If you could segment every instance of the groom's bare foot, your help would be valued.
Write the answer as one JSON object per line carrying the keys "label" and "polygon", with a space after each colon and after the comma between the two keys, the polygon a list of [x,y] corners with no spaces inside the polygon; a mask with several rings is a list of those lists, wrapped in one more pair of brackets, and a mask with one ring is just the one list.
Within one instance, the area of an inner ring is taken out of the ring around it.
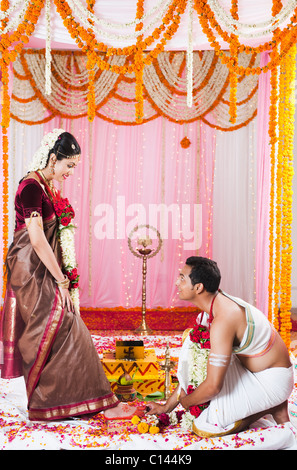
{"label": "groom's bare foot", "polygon": [[277,424],[283,424],[290,421],[288,411],[288,401],[286,401],[272,409],[272,415]]}
{"label": "groom's bare foot", "polygon": [[134,414],[138,413],[137,412],[137,408],[138,407],[129,405],[130,404],[120,402],[117,406],[109,409],[104,412],[104,416],[108,419],[126,419],[131,417],[132,418]]}

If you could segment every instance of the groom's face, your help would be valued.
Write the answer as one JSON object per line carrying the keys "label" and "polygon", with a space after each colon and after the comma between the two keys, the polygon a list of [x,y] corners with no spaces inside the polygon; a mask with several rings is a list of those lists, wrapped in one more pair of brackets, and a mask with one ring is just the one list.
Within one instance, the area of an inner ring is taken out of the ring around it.
{"label": "groom's face", "polygon": [[178,278],[176,282],[177,290],[178,288],[179,298],[182,300],[188,300],[188,301],[192,300],[195,296],[195,292],[194,287],[189,276],[191,272],[192,268],[186,264],[180,272]]}

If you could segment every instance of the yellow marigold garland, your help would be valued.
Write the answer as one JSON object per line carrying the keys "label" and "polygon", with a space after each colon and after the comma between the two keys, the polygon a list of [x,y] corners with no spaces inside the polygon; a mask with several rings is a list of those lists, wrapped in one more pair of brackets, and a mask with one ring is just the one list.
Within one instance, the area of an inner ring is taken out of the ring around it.
{"label": "yellow marigold garland", "polygon": [[8,88],[9,84],[9,67],[4,56],[0,60],[0,66],[2,73],[3,92],[2,115],[2,157],[3,179],[3,194],[2,198],[3,204],[3,283],[2,296],[4,299],[6,288],[5,263],[8,247],[8,223],[9,219],[8,212],[8,179],[9,175],[8,160],[8,135],[7,135],[10,117],[10,101]]}
{"label": "yellow marigold garland", "polygon": [[[95,116],[96,109],[95,96],[95,84],[94,86],[95,78],[95,74],[94,67],[91,55],[87,55],[88,59],[87,60],[87,65],[89,81],[88,88],[88,118],[91,123],[94,120]],[[87,0],[87,8],[90,12],[94,13],[94,11],[95,1],[91,0]],[[90,33],[93,38],[93,42],[95,39],[94,34]],[[90,25],[93,22],[89,19]]]}
{"label": "yellow marigold garland", "polygon": [[[225,31],[223,31],[216,20],[215,16],[208,4],[207,0],[194,0],[194,6],[197,12],[202,29],[207,37],[210,44],[219,56],[222,63],[225,63],[228,67],[239,75],[259,74],[267,71],[279,66],[282,59],[287,53],[291,46],[296,42],[297,32],[297,5],[288,25],[282,30],[277,30],[277,34],[274,34],[273,40],[256,47],[247,46],[243,44],[239,44],[239,52],[245,52],[251,54],[265,51],[269,51],[275,47],[275,45],[286,42],[286,47],[280,52],[275,54],[273,60],[271,59],[268,64],[263,67],[245,67],[234,64],[233,57],[228,55],[221,47],[214,32],[215,30],[224,42],[228,43],[231,49],[234,42],[234,35],[230,35]],[[276,15],[275,11],[279,11],[282,6],[281,2],[273,0],[273,14]]]}
{"label": "yellow marigold garland", "polygon": [[[271,54],[271,62],[275,61],[275,57],[283,57],[279,69],[275,67],[271,72],[271,79],[269,133],[271,149],[270,157],[271,161],[271,173],[269,247],[270,264],[268,293],[269,294],[268,317],[280,334],[289,349],[290,343],[291,319],[291,275],[292,253],[291,227],[292,221],[292,190],[293,168],[294,107],[294,93],[292,97],[295,77],[295,64],[296,46],[291,44],[288,39],[279,45],[276,39],[280,32],[276,29],[273,34],[274,44]],[[272,15],[277,15],[283,6],[279,0],[273,0]],[[281,55],[284,50],[288,50],[285,55]]]}
{"label": "yellow marigold garland", "polygon": [[279,309],[280,333],[289,349],[290,344],[291,318],[291,283],[292,249],[291,229],[292,219],[292,186],[294,170],[293,169],[293,146],[294,130],[295,96],[294,92],[295,84],[295,67],[296,45],[294,45],[284,59],[281,65],[280,74],[280,139],[279,158],[282,162],[282,219],[281,242],[281,249],[280,296],[280,307]]}
{"label": "yellow marigold garland", "polygon": [[[143,96],[143,74],[144,68],[143,51],[141,47],[141,43],[143,39],[143,35],[137,37],[137,43],[138,47],[135,56],[135,92],[136,102],[135,106],[136,120],[137,123],[141,123],[143,120],[143,105],[144,101]],[[136,19],[140,19],[143,15],[144,11],[144,0],[138,0],[137,2]],[[142,30],[143,26],[143,22],[136,25],[135,30],[138,31]]]}
{"label": "yellow marigold garland", "polygon": [[[236,121],[236,116],[237,108],[236,104],[237,88],[237,74],[234,69],[238,66],[238,50],[239,42],[237,36],[234,34],[232,34],[232,41],[230,45],[230,54],[233,61],[234,66],[230,72],[230,103],[229,107],[230,121],[233,125]],[[238,7],[237,0],[232,0],[232,6],[230,11],[233,18],[238,20]]]}
{"label": "yellow marigold garland", "polygon": [[[9,34],[2,34],[0,42],[0,68],[2,72],[3,93],[2,114],[2,119],[1,123],[2,129],[2,156],[3,178],[3,283],[2,296],[4,299],[6,288],[5,261],[8,248],[8,168],[8,150],[9,146],[8,137],[8,129],[10,121],[10,107],[9,84],[9,64],[14,61],[25,45],[29,40],[30,35],[33,33],[41,11],[44,5],[44,0],[35,0],[30,2],[24,16],[23,21],[19,23],[17,29]],[[1,11],[4,12],[9,9],[9,0],[1,0]],[[5,17],[1,23],[1,27],[4,28],[7,20]]]}
{"label": "yellow marigold garland", "polygon": [[[293,159],[294,117],[295,110],[294,99],[295,67],[296,45],[293,45],[283,59],[280,66],[279,75],[276,68],[272,70],[271,79],[270,114],[269,131],[271,150],[271,183],[270,206],[270,242],[269,246],[270,256],[269,291],[269,302],[268,317],[280,334],[289,349],[290,343],[291,319],[291,282],[292,248],[291,230],[292,218],[292,201]],[[276,48],[272,52],[272,56],[277,53]],[[281,44],[282,49],[288,44]]]}
{"label": "yellow marigold garland", "polygon": [[[164,48],[166,42],[170,40],[178,29],[181,16],[184,12],[187,4],[187,0],[173,0],[163,18],[160,26],[156,27],[152,34],[145,38],[139,36],[135,45],[121,48],[108,47],[105,43],[98,43],[92,32],[91,28],[86,29],[74,18],[72,11],[66,0],[54,0],[58,11],[63,20],[64,25],[79,47],[88,57],[87,64],[90,80],[88,92],[89,104],[89,119],[93,120],[95,113],[94,80],[93,66],[96,62],[101,70],[111,70],[116,73],[121,74],[134,72],[136,77],[136,122],[142,122],[142,110],[143,106],[142,89],[143,66],[150,64]],[[287,27],[282,31],[278,31],[273,40],[254,48],[240,44],[236,35],[223,31],[217,22],[214,14],[208,4],[207,0],[195,0],[195,6],[202,28],[210,43],[220,57],[222,62],[228,65],[230,72],[230,120],[233,124],[236,120],[236,99],[237,75],[248,74],[259,74],[279,65],[281,60],[296,40],[297,34],[296,22],[297,18],[297,6]],[[17,55],[28,40],[34,29],[44,4],[44,0],[32,0],[29,4],[23,20],[18,26],[16,30],[9,35],[2,35],[0,43],[0,50],[8,50],[10,46],[14,44],[9,53],[10,60],[14,60]],[[253,53],[271,49],[275,43],[286,41],[286,46],[280,54],[276,54],[266,67],[243,67],[238,65],[237,57],[239,52]],[[106,58],[119,53],[133,59],[127,64],[120,66],[108,64],[97,52],[106,52]],[[230,57],[221,49],[212,30],[216,31],[230,46]],[[238,20],[238,0],[232,0],[231,13],[234,18]],[[274,15],[282,9],[282,1],[274,0],[272,10]],[[144,56],[143,52],[155,41],[160,39],[161,35],[164,35],[155,48]],[[137,7],[137,18],[141,18],[143,10],[143,0],[138,0]],[[94,0],[87,0],[87,7],[91,12],[94,8]],[[2,0],[4,6],[8,4],[7,0]],[[135,29],[139,29],[143,26],[139,24]],[[7,7],[1,10],[6,11]]]}

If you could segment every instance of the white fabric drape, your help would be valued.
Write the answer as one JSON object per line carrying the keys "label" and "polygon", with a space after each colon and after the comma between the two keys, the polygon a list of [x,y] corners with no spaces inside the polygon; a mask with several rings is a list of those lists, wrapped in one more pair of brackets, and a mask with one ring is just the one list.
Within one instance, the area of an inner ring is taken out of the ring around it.
{"label": "white fabric drape", "polygon": [[257,202],[256,193],[257,186],[256,163],[257,163],[256,152],[257,138],[256,121],[252,121],[248,126],[231,133],[218,132],[217,138],[216,153],[213,208],[214,212],[213,233],[213,257],[221,268],[222,280],[222,289],[229,293],[245,299],[249,303],[255,304],[255,264],[256,206]]}

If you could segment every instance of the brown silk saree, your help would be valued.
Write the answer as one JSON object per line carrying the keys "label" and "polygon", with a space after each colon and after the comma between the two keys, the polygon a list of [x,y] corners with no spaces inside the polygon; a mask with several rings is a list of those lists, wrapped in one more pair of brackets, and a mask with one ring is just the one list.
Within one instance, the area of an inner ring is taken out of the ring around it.
{"label": "brown silk saree", "polygon": [[[0,369],[2,378],[11,378],[23,375],[25,379],[28,401],[28,412],[30,420],[54,420],[82,414],[95,413],[116,406],[118,401],[112,392],[89,332],[79,315],[62,308],[61,296],[55,280],[35,253],[30,242],[27,229],[23,228],[15,232],[14,239],[7,256],[8,278],[6,296],[1,321],[1,333],[4,353]],[[54,214],[50,219],[44,220],[44,233],[58,260],[60,260],[60,249],[57,236],[57,221]]]}

